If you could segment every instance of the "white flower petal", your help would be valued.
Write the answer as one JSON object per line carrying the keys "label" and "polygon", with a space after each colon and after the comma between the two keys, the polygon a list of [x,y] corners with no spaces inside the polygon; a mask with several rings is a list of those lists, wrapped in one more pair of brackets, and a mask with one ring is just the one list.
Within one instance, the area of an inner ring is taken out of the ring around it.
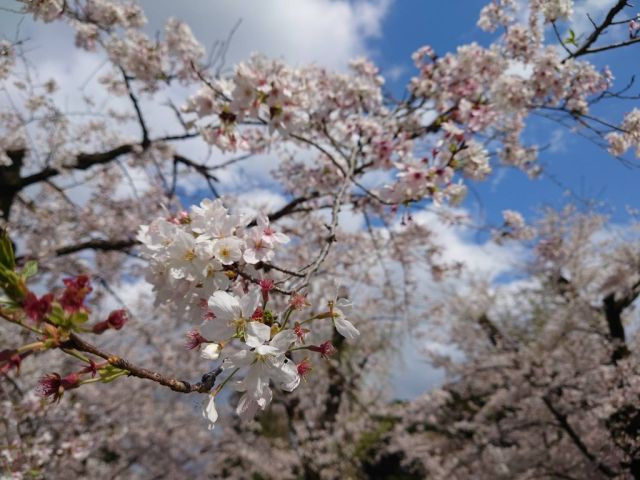
{"label": "white flower petal", "polygon": [[203,417],[207,419],[210,423],[208,429],[211,430],[214,428],[214,425],[218,418],[218,414],[216,408],[215,409],[214,396],[209,394],[209,398],[205,405],[203,409]]}
{"label": "white flower petal", "polygon": [[246,327],[245,332],[245,342],[249,347],[254,348],[262,345],[269,340],[270,336],[271,328],[267,325],[263,324],[259,322],[249,322]]}
{"label": "white flower petal", "polygon": [[226,323],[231,321],[240,316],[241,316],[241,309],[240,304],[237,298],[224,291],[217,291],[209,298],[208,303],[209,307],[215,315],[216,319]]}
{"label": "white flower petal", "polygon": [[347,320],[341,314],[334,319],[334,324],[338,332],[344,337],[349,340],[353,340],[359,336],[359,332],[351,322]]}
{"label": "white flower petal", "polygon": [[201,357],[206,359],[215,360],[219,358],[221,348],[219,343],[208,343],[201,351]]}
{"label": "white flower petal", "polygon": [[269,372],[276,385],[283,390],[290,392],[296,389],[300,383],[300,377],[297,371],[297,368],[293,361],[285,358],[282,362],[277,360],[266,362],[269,368]]}
{"label": "white flower petal", "polygon": [[255,353],[249,350],[241,350],[226,358],[222,365],[224,369],[239,368],[251,365],[255,358]]}
{"label": "white flower petal", "polygon": [[253,315],[259,304],[261,296],[260,290],[256,289],[241,297],[240,301],[240,305],[242,317],[248,319]]}
{"label": "white flower petal", "polygon": [[240,399],[236,408],[236,412],[239,417],[244,421],[248,421],[254,418],[257,411],[259,407],[258,403],[247,394],[245,393]]}
{"label": "white flower petal", "polygon": [[275,335],[271,341],[270,340],[270,345],[278,349],[283,353],[287,351],[290,345],[296,341],[297,336],[293,330],[288,329],[282,331]]}

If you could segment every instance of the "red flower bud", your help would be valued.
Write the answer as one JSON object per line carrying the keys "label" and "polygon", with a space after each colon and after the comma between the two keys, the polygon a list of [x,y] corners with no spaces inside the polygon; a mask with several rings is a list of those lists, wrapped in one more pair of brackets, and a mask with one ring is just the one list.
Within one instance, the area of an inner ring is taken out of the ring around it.
{"label": "red flower bud", "polygon": [[123,309],[119,309],[111,312],[107,319],[107,321],[110,327],[115,329],[120,330],[128,320],[127,312]]}
{"label": "red flower bud", "polygon": [[106,320],[99,322],[93,326],[92,331],[96,334],[100,334],[107,330],[111,328],[113,329],[120,330],[128,320],[126,310],[121,309],[111,312]]}
{"label": "red flower bud", "polygon": [[337,351],[330,341],[326,341],[319,346],[309,346],[309,350],[320,353],[323,358],[327,358],[333,355]]}
{"label": "red flower bud", "polygon": [[55,373],[51,373],[42,377],[39,381],[36,390],[38,394],[43,397],[53,397],[55,401],[55,399],[59,398],[59,393],[61,385],[61,378],[59,374]]}
{"label": "red flower bud", "polygon": [[78,372],[78,374],[82,374],[91,373],[93,379],[96,375],[99,367],[98,366],[94,361],[90,359],[90,365],[82,369]]}
{"label": "red flower bud", "polygon": [[265,303],[268,301],[269,297],[269,293],[275,286],[275,284],[273,280],[264,278],[266,279],[264,279],[260,280],[259,285],[261,290],[263,302]]}
{"label": "red flower bud", "polygon": [[0,365],[0,374],[5,374],[15,367],[19,375],[19,370],[22,360],[28,353],[19,354],[16,350],[10,349],[0,351],[0,362],[2,362]]}
{"label": "red flower bud", "polygon": [[263,319],[264,312],[262,308],[258,307],[254,312],[251,317],[251,320],[254,321],[262,321]]}
{"label": "red flower bud", "polygon": [[102,334],[102,333],[110,328],[109,322],[106,320],[99,322],[92,327],[92,332],[96,334]]}
{"label": "red flower bud", "polygon": [[22,305],[25,312],[30,319],[37,323],[41,322],[44,317],[51,311],[51,304],[53,300],[53,296],[51,293],[44,295],[39,299],[36,295],[29,291]]}
{"label": "red flower bud", "polygon": [[52,373],[42,377],[39,381],[38,385],[36,388],[37,393],[41,396],[46,397],[51,397],[53,402],[58,401],[62,396],[65,390],[70,390],[78,387],[80,378],[78,373],[72,373],[64,377],[60,377],[59,373]]}
{"label": "red flower bud", "polygon": [[60,299],[60,303],[65,311],[72,313],[85,309],[84,304],[85,297],[92,291],[92,289],[88,275],[80,275],[74,278],[68,278],[63,280],[66,288]]}

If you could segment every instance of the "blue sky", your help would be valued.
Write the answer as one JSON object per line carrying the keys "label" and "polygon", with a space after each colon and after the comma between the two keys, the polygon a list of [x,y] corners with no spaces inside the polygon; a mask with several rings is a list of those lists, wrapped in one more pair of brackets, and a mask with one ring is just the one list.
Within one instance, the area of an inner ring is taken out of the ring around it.
{"label": "blue sky", "polygon": [[[614,222],[625,222],[627,217],[625,206],[639,207],[638,182],[640,171],[624,164],[590,142],[548,120],[530,119],[524,140],[542,145],[552,144],[538,158],[544,167],[542,178],[533,181],[520,171],[504,167],[494,169],[494,176],[483,182],[473,184],[465,205],[473,212],[484,214],[489,222],[500,223],[500,211],[507,208],[518,210],[528,218],[535,216],[538,208],[547,205],[558,207],[568,202],[581,202],[586,199],[602,202],[604,211],[610,213]],[[372,56],[384,72],[403,72],[396,80],[387,77],[387,86],[397,95],[401,95],[407,81],[414,72],[410,56],[420,45],[430,44],[439,55],[455,50],[460,45],[474,41],[487,46],[493,36],[481,31],[476,25],[479,12],[487,2],[478,0],[440,2],[415,0],[394,1],[383,21],[381,37],[369,39]],[[600,67],[608,64],[616,76],[614,88],[622,88],[637,71],[639,45],[586,57]],[[640,105],[638,101],[611,101],[594,110],[616,121],[620,120],[624,111]],[[605,8],[614,2],[592,1],[594,18],[601,18]],[[576,12],[574,24],[578,34],[585,26],[584,16]],[[640,94],[640,84],[628,93]],[[631,152],[626,158],[633,160]]]}

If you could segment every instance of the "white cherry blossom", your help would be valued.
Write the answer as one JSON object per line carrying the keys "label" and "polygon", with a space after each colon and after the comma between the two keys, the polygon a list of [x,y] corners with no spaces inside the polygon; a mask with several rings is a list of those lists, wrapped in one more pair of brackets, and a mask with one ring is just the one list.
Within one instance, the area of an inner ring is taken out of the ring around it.
{"label": "white cherry blossom", "polygon": [[203,325],[203,331],[206,337],[223,340],[235,334],[238,328],[242,327],[245,323],[249,321],[259,304],[260,298],[260,291],[256,289],[245,295],[240,298],[223,291],[217,291],[208,299],[208,305],[214,315],[213,319],[205,321]]}
{"label": "white cherry blossom", "polygon": [[242,419],[247,420],[252,419],[258,408],[263,409],[269,404],[272,398],[272,393],[269,385],[271,380],[279,388],[286,391],[292,391],[300,384],[300,378],[295,364],[284,356],[288,349],[296,341],[297,335],[291,330],[285,330],[278,333],[270,341],[271,329],[268,325],[257,322],[248,322],[245,331],[245,348],[225,359],[223,366],[226,369],[249,367],[246,377],[236,385],[237,390],[245,392],[237,405],[237,413]]}

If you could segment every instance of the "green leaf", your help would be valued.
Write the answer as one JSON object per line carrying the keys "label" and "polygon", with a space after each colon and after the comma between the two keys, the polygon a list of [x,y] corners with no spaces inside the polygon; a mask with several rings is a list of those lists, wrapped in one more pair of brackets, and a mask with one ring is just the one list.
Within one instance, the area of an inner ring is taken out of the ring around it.
{"label": "green leaf", "polygon": [[569,31],[569,35],[564,41],[565,44],[570,44],[576,46],[574,47],[578,47],[577,41],[575,33],[571,28]]}
{"label": "green leaf", "polygon": [[66,317],[63,308],[57,303],[53,303],[51,313],[49,314],[48,319],[52,324],[63,327],[69,327],[69,322]]}
{"label": "green leaf", "polygon": [[27,279],[33,276],[37,273],[38,269],[38,267],[37,262],[32,260],[27,262],[22,270],[22,275],[24,279]]}
{"label": "green leaf", "polygon": [[75,327],[81,326],[82,324],[86,323],[89,317],[87,313],[83,311],[79,311],[72,314],[69,319],[70,323]]}
{"label": "green leaf", "polygon": [[1,265],[10,270],[15,270],[15,258],[14,254],[13,245],[9,237],[6,229],[2,229],[0,232],[0,265]]}
{"label": "green leaf", "polygon": [[13,270],[0,263],[0,287],[7,295],[11,299],[19,303],[24,298],[25,294],[24,282],[20,278]]}
{"label": "green leaf", "polygon": [[127,370],[122,369],[109,364],[102,368],[98,369],[98,372],[103,383],[108,383],[115,380],[121,376],[127,373]]}

